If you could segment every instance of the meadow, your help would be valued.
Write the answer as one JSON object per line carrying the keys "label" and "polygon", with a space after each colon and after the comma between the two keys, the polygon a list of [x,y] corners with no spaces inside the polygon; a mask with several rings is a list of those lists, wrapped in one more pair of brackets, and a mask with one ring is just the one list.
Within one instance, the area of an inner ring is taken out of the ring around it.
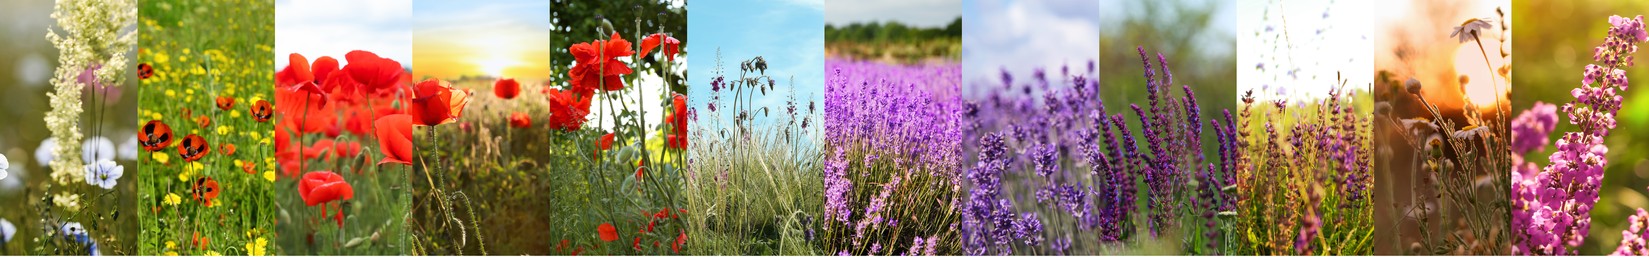
{"label": "meadow", "polygon": [[[781,86],[779,78],[766,73],[768,60],[756,57],[741,62],[737,72],[716,71],[716,78],[710,79],[710,93],[691,93],[694,97],[708,99],[705,107],[691,108],[695,113],[690,139],[693,144],[688,151],[688,173],[683,192],[691,213],[686,216],[687,231],[697,238],[688,251],[695,255],[824,255],[817,238],[819,213],[823,206],[823,184],[820,180],[822,168],[820,109],[810,96],[797,97],[803,90],[792,80]],[[783,104],[762,102],[778,96],[780,92],[786,93]],[[778,68],[786,61],[773,61]]]}
{"label": "meadow", "polygon": [[1233,220],[1235,232],[1240,239],[1230,251],[1231,255],[1368,255],[1372,253],[1374,228],[1373,203],[1370,190],[1375,184],[1370,173],[1373,161],[1370,112],[1373,104],[1365,91],[1346,87],[1342,81],[1340,88],[1323,99],[1290,103],[1289,99],[1257,101],[1253,90],[1245,92],[1239,114],[1238,136],[1243,157],[1236,175],[1235,192],[1241,194]]}
{"label": "meadow", "polygon": [[1415,255],[1499,255],[1508,253],[1511,239],[1508,223],[1511,209],[1508,174],[1512,169],[1511,155],[1507,148],[1509,105],[1506,95],[1513,89],[1509,81],[1511,46],[1507,41],[1509,17],[1503,8],[1481,7],[1441,13],[1422,11],[1437,5],[1422,5],[1410,10],[1394,10],[1411,16],[1433,18],[1394,20],[1376,27],[1417,36],[1376,46],[1375,59],[1373,132],[1375,140],[1374,188],[1376,229],[1374,254]]}
{"label": "meadow", "polygon": [[144,15],[139,25],[141,48],[137,57],[142,87],[139,97],[140,142],[144,147],[134,181],[139,187],[137,219],[142,219],[137,255],[266,255],[276,251],[270,242],[275,239],[275,150],[270,148],[275,123],[266,116],[274,97],[268,83],[274,71],[273,61],[269,59],[273,34],[273,1],[148,1],[139,8]]}
{"label": "meadow", "polygon": [[1362,72],[1370,69],[1372,39],[1357,36],[1370,33],[1347,29],[1366,23],[1354,15],[1362,7],[1355,3],[1331,3],[1304,1],[1271,1],[1263,6],[1243,6],[1242,28],[1250,32],[1238,36],[1240,49],[1253,50],[1239,54],[1239,64],[1255,64],[1239,68],[1239,89],[1236,136],[1241,157],[1236,172],[1237,210],[1231,220],[1237,240],[1227,253],[1233,255],[1368,255],[1373,253],[1376,229],[1372,189],[1376,184],[1373,177],[1374,148],[1370,75]]}

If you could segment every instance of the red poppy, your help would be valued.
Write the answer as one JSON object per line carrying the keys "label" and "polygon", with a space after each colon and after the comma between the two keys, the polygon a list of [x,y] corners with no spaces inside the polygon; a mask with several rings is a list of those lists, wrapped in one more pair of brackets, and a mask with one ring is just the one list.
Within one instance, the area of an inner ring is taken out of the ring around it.
{"label": "red poppy", "polygon": [[221,110],[227,111],[233,108],[234,102],[235,102],[233,98],[225,96],[221,96],[216,98],[216,103],[217,107]]}
{"label": "red poppy", "polygon": [[634,54],[629,42],[621,38],[615,31],[608,40],[596,40],[591,42],[574,44],[568,49],[576,61],[576,65],[568,71],[570,82],[571,90],[586,95],[592,93],[596,90],[609,91],[623,90],[624,86],[620,76],[632,73],[632,69],[616,58],[629,56]]}
{"label": "red poppy", "polygon": [[578,94],[573,91],[564,91],[552,88],[546,88],[545,93],[549,101],[549,109],[551,113],[547,123],[552,129],[557,129],[565,131],[574,131],[579,129],[587,120],[591,103],[592,95],[584,95]]}
{"label": "red poppy", "polygon": [[203,203],[203,205],[209,207],[212,205],[212,201],[218,196],[220,191],[219,187],[219,183],[212,178],[208,177],[199,177],[194,183],[191,189],[191,193],[194,200]]}
{"label": "red poppy", "polygon": [[183,158],[187,162],[193,162],[198,160],[210,153],[211,148],[205,139],[198,135],[190,134],[183,139],[178,147],[178,155]]}
{"label": "red poppy", "polygon": [[139,143],[143,146],[145,150],[152,152],[158,151],[169,147],[172,141],[173,133],[169,126],[159,120],[151,120],[142,126],[142,133],[137,136]]}
{"label": "red poppy", "polygon": [[380,150],[385,157],[377,164],[392,163],[397,163],[411,166],[413,155],[412,132],[412,116],[404,114],[392,114],[381,117],[374,122],[376,127]]}
{"label": "red poppy", "polygon": [[138,74],[141,80],[145,80],[150,78],[154,75],[154,71],[152,66],[147,63],[141,63],[138,68]]}
{"label": "red poppy", "polygon": [[256,164],[255,162],[247,161],[242,166],[243,171],[248,174],[255,174],[256,170]]}
{"label": "red poppy", "polygon": [[318,101],[325,105],[327,92],[321,89],[313,72],[310,64],[307,58],[297,53],[293,53],[289,55],[289,62],[287,67],[276,73],[276,79],[277,89],[313,95],[320,95],[322,98]]}
{"label": "red poppy", "polygon": [[674,58],[679,52],[680,41],[677,39],[662,33],[655,33],[644,38],[641,44],[642,52],[640,53],[644,56],[649,55],[654,48],[661,45],[664,47],[661,49],[668,61],[674,61]]}
{"label": "red poppy", "polygon": [[598,226],[598,232],[601,240],[605,242],[610,242],[615,241],[619,239],[618,233],[616,229],[612,224],[608,223],[603,223]]}
{"label": "red poppy", "polygon": [[688,136],[687,121],[686,96],[678,93],[673,93],[673,113],[666,118],[666,121],[672,125],[674,133],[666,135],[667,147],[673,149],[685,149],[688,144],[687,137]]}
{"label": "red poppy", "polygon": [[194,244],[197,249],[203,249],[208,246],[210,241],[210,237],[205,236],[201,236],[199,232],[194,232],[193,237]]}
{"label": "red poppy", "polygon": [[520,91],[520,86],[519,82],[512,78],[505,78],[495,81],[493,90],[496,96],[505,99],[512,99],[518,95]]}
{"label": "red poppy", "polygon": [[361,143],[354,141],[335,141],[329,155],[328,153],[329,158],[347,158],[354,157],[360,153],[361,149]]}
{"label": "red poppy", "polygon": [[197,117],[196,116],[195,122],[202,128],[206,128],[210,126],[212,122],[211,118],[206,115],[201,115]]}
{"label": "red poppy", "polygon": [[353,195],[353,189],[351,185],[346,182],[342,176],[330,171],[315,171],[304,174],[299,184],[300,197],[305,201],[306,205],[311,206],[334,201],[352,199]]}
{"label": "red poppy", "polygon": [[519,112],[514,112],[509,117],[509,123],[511,127],[518,128],[526,128],[531,127],[531,120],[529,116],[525,113]]}
{"label": "red poppy", "polygon": [[310,67],[314,80],[322,83],[321,88],[329,92],[332,91],[334,86],[328,86],[331,84],[323,84],[330,79],[332,74],[340,69],[338,60],[329,56],[321,56],[313,61]]}
{"label": "red poppy", "polygon": [[633,243],[632,244],[633,249],[636,251],[641,251],[642,249],[640,245],[641,243],[642,238],[638,236],[638,237],[635,238]]}
{"label": "red poppy", "polygon": [[232,156],[236,151],[236,146],[233,144],[229,143],[225,143],[220,145],[220,151],[223,155],[228,156]]}
{"label": "red poppy", "polygon": [[672,245],[672,250],[676,253],[680,253],[680,248],[685,244],[687,239],[687,235],[683,232],[679,234],[675,241]]}
{"label": "red poppy", "polygon": [[615,133],[606,133],[600,140],[599,145],[601,150],[609,150],[614,142],[615,138]]}
{"label": "red poppy", "polygon": [[451,87],[449,82],[432,78],[416,84],[413,89],[413,98],[408,112],[412,115],[414,124],[424,126],[431,126],[454,122],[461,116],[471,94],[471,90],[462,90]]}
{"label": "red poppy", "polygon": [[368,51],[357,50],[347,53],[345,57],[348,63],[342,70],[363,88],[361,90],[376,94],[387,94],[397,87],[404,73],[403,68],[399,62],[389,59],[380,57],[374,53]]}
{"label": "red poppy", "polygon": [[266,122],[272,117],[273,111],[269,102],[265,100],[257,100],[251,108],[251,112],[257,122]]}

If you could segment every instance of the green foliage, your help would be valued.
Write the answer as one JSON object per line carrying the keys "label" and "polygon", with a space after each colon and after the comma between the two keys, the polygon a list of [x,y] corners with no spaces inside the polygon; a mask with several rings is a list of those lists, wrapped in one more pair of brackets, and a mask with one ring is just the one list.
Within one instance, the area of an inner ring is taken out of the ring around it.
{"label": "green foliage", "polygon": [[944,27],[914,27],[895,21],[860,23],[856,22],[841,26],[826,24],[824,31],[828,53],[833,55],[865,60],[878,60],[897,63],[918,63],[934,58],[959,60],[961,54],[962,18],[958,17]]}

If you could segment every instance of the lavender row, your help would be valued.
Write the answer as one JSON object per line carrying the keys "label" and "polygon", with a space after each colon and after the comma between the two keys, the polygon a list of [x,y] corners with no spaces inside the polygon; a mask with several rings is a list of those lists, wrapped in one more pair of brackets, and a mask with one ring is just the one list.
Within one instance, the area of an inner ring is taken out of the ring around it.
{"label": "lavender row", "polygon": [[843,255],[955,255],[958,251],[956,241],[960,183],[962,106],[959,97],[960,67],[956,64],[918,65],[903,66],[864,62],[829,60],[826,64],[827,75],[824,171],[825,202],[823,243],[828,251]]}

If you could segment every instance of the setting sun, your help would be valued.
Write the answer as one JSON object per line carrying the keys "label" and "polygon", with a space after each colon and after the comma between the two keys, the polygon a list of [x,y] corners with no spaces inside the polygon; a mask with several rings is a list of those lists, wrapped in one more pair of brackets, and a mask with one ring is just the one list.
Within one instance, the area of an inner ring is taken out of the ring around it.
{"label": "setting sun", "polygon": [[[1500,59],[1498,53],[1497,42],[1485,42],[1484,49],[1480,49],[1473,40],[1459,45],[1455,54],[1455,70],[1462,77],[1456,80],[1463,81],[1463,94],[1471,101],[1483,109],[1491,109],[1497,100],[1503,104],[1507,101],[1504,94],[1510,89],[1508,79],[1500,76],[1496,71],[1505,64],[1505,59]],[[1484,56],[1489,55],[1486,64]]]}
{"label": "setting sun", "polygon": [[500,20],[496,13],[502,10],[516,10],[524,8],[501,3],[495,6],[436,6],[428,8],[431,18],[420,20],[413,33],[413,69],[415,78],[425,78],[430,77],[452,79],[469,76],[538,79],[549,77],[551,71],[548,59],[549,47],[549,28],[541,24],[543,17],[519,16],[504,16]]}

